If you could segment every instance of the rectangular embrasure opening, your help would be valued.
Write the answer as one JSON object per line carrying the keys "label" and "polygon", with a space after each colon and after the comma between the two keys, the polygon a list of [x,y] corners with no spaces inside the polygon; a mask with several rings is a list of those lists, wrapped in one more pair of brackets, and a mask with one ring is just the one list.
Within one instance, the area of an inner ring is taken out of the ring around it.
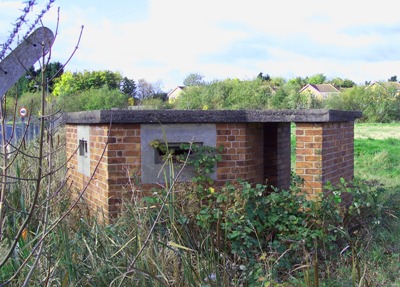
{"label": "rectangular embrasure opening", "polygon": [[173,161],[173,162],[178,163],[183,162],[190,151],[190,154],[194,153],[193,149],[192,151],[190,147],[194,145],[199,146],[203,146],[202,142],[191,143],[179,142],[175,142],[173,143],[169,143],[167,144],[163,143],[154,148],[155,152],[155,164],[161,164],[166,161],[169,155],[170,155]]}
{"label": "rectangular embrasure opening", "polygon": [[88,153],[88,151],[87,140],[82,139],[80,140],[79,141],[79,154],[80,156],[84,156],[86,157]]}

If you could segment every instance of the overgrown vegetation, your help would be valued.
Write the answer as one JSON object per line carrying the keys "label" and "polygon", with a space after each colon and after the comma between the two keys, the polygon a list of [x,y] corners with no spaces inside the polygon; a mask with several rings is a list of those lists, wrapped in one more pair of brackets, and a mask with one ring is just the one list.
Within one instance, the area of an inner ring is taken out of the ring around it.
{"label": "overgrown vegetation", "polygon": [[[197,74],[191,74],[183,81],[188,85],[175,102],[169,103],[165,92],[161,88],[161,83],[150,83],[143,79],[137,81],[124,77],[119,73],[106,70],[102,71],[64,72],[63,68],[59,62],[53,62],[45,72],[48,79],[51,72],[53,76],[46,87],[58,106],[66,111],[76,111],[96,109],[126,108],[130,106],[139,106],[143,109],[289,109],[306,109],[321,108],[345,110],[359,110],[363,112],[362,122],[391,122],[400,120],[400,96],[398,89],[397,82],[383,82],[373,85],[368,84],[357,86],[352,80],[337,78],[329,80],[322,74],[303,78],[299,77],[287,80],[279,77],[272,78],[261,73],[253,79],[243,80],[236,79],[214,80],[210,82],[205,82],[202,76]],[[26,102],[33,94],[38,92],[38,86],[34,84],[33,78],[42,72],[31,67],[8,94],[10,99],[17,98],[22,102]],[[340,89],[340,93],[331,95],[326,98],[319,98],[309,93],[300,93],[301,89],[308,84],[324,84],[329,83]]]}
{"label": "overgrown vegetation", "polygon": [[[293,178],[290,190],[279,190],[271,186],[259,185],[253,186],[246,182],[215,187],[210,175],[219,157],[217,149],[189,144],[180,148],[188,153],[175,154],[166,144],[159,143],[170,176],[174,164],[193,168],[195,176],[192,182],[178,184],[174,177],[149,197],[139,197],[140,187],[135,181],[125,189],[124,212],[110,224],[99,224],[96,218],[88,216],[84,205],[72,202],[65,179],[65,158],[55,125],[58,113],[54,112],[52,98],[47,95],[49,84],[45,72],[49,62],[43,61],[43,69],[36,82],[41,92],[38,108],[41,124],[41,134],[36,142],[26,143],[22,140],[15,143],[3,136],[1,157],[2,173],[0,224],[0,286],[397,286],[400,279],[399,170],[399,138],[377,138],[357,139],[355,147],[357,180],[326,187],[328,191],[314,201],[307,201],[298,186],[302,183]],[[229,81],[228,85],[214,83],[211,88],[221,91],[217,99],[231,104],[230,108],[246,108],[237,103],[247,101],[256,109],[265,99],[269,105],[282,105],[286,102],[304,107],[315,104],[308,98],[299,100],[288,86],[270,97],[266,97],[263,90],[270,78],[262,75],[253,82],[242,85],[251,92],[240,94],[235,91],[238,81]],[[393,107],[377,100],[377,105],[369,108],[372,116],[386,121],[392,119]],[[8,109],[7,95],[2,101],[1,116],[3,132],[8,111],[12,110],[15,118],[16,107]],[[215,108],[209,105],[200,102],[198,108]],[[253,100],[248,99],[255,91],[257,95]],[[274,81],[282,87],[285,81]],[[312,81],[320,81],[322,77],[314,77]],[[107,87],[99,87],[107,95]],[[28,1],[28,9],[35,1]],[[93,90],[88,89],[84,92],[90,94]],[[90,109],[97,106],[88,103]]]}
{"label": "overgrown vegetation", "polygon": [[[176,153],[165,150],[164,157],[165,161],[182,162],[193,166],[196,176],[193,182],[179,184],[174,181],[167,182],[165,189],[155,191],[152,197],[137,198],[139,185],[133,185],[126,189],[126,199],[123,213],[110,225],[99,224],[95,218],[86,216],[85,206],[75,209],[73,216],[60,223],[50,234],[46,241],[46,259],[53,263],[50,274],[47,269],[37,268],[32,279],[32,284],[43,285],[46,277],[49,285],[69,286],[70,284],[82,286],[344,286],[395,286],[398,279],[400,249],[398,243],[400,232],[398,222],[400,197],[376,182],[359,181],[352,183],[343,182],[340,186],[326,186],[330,191],[314,202],[306,200],[294,180],[290,190],[284,191],[261,185],[253,186],[245,182],[218,188],[204,171],[211,172],[219,153],[209,147],[195,147],[194,158],[183,154],[172,156]],[[14,272],[36,241],[32,228],[29,233],[20,239],[19,248],[12,258],[2,269],[0,282],[6,280]],[[20,286],[27,271],[23,271],[11,281],[11,286]],[[64,198],[56,211],[61,212],[68,202]],[[181,149],[190,151],[192,146],[188,145]],[[10,221],[10,238],[13,233]],[[16,193],[15,200],[22,196]]]}
{"label": "overgrown vegetation", "polygon": [[[174,108],[181,109],[302,109],[323,108],[345,110],[359,110],[363,112],[362,122],[390,122],[399,120],[400,110],[400,96],[397,86],[390,82],[381,83],[374,85],[357,86],[350,81],[337,78],[329,81],[321,74],[303,79],[299,77],[288,80],[280,78],[272,78],[263,76],[248,80],[230,79],[215,81],[209,83],[201,82],[187,87],[174,103]],[[331,83],[341,89],[340,93],[331,95],[325,98],[318,98],[309,93],[300,93],[300,89],[308,83]]]}
{"label": "overgrown vegetation", "polygon": [[355,174],[357,177],[382,184],[387,188],[392,189],[395,191],[400,189],[400,151],[398,147],[400,146],[400,123],[392,123],[390,124],[358,124],[355,128]]}

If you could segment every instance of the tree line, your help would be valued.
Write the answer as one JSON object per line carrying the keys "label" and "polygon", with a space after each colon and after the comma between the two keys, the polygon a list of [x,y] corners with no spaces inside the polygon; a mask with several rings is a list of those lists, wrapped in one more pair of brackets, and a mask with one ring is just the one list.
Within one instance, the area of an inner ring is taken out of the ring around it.
{"label": "tree line", "polygon": [[[322,108],[346,110],[359,110],[363,112],[363,121],[380,122],[400,121],[400,100],[399,91],[394,86],[380,85],[370,89],[371,82],[366,82],[362,85],[357,85],[350,79],[335,78],[329,79],[322,73],[306,77],[297,77],[287,80],[281,77],[271,77],[267,74],[260,73],[252,79],[245,80],[233,79],[215,80],[208,82],[204,81],[204,76],[194,73],[189,74],[183,81],[185,88],[184,93],[172,103],[167,101],[167,93],[162,90],[161,83],[151,83],[143,79],[135,81],[124,76],[120,73],[107,70],[75,72],[63,71],[62,66],[59,62],[49,63],[44,72],[45,77],[52,80],[47,83],[47,91],[55,106],[67,112],[86,110],[108,109],[115,108],[127,108],[128,106],[141,105],[148,108],[163,109],[309,109]],[[19,106],[31,107],[33,114],[37,111],[39,92],[39,87],[33,79],[41,76],[42,70],[31,67],[27,72],[14,86],[8,93],[12,101],[18,99]],[[309,94],[300,93],[301,88],[308,84],[327,84],[331,84],[340,90],[339,94],[330,96],[324,99],[317,98]],[[397,82],[397,76],[391,76],[387,82]],[[9,110],[14,105],[8,104]]]}
{"label": "tree line", "polygon": [[[254,79],[246,80],[233,79],[217,80],[206,83],[201,75],[190,74],[184,81],[185,87],[184,92],[172,104],[172,108],[183,109],[315,109],[320,108],[346,110],[359,110],[363,112],[362,121],[378,122],[400,121],[400,92],[397,86],[389,83],[397,83],[397,77],[393,76],[386,82],[372,86],[370,82],[366,82],[362,85],[356,85],[352,80],[339,78],[329,79],[323,74],[318,74],[305,78],[297,77],[289,80],[279,77],[274,78],[260,73]],[[299,93],[306,84],[333,84],[341,93],[331,95],[326,98],[318,98],[309,93]]]}
{"label": "tree line", "polygon": [[[161,83],[151,83],[142,78],[137,81],[124,76],[120,73],[107,70],[75,72],[64,71],[62,63],[57,62],[51,62],[45,69],[43,75],[46,80],[46,87],[49,99],[56,107],[68,112],[88,110],[119,108],[125,108],[130,105],[139,105],[143,100],[155,98],[165,101],[167,94],[161,90]],[[15,101],[18,100],[18,106],[22,106],[29,107],[32,113],[36,115],[38,111],[40,92],[40,87],[37,83],[41,81],[42,73],[42,68],[36,69],[32,66],[6,94],[8,101],[7,110],[11,116]]]}

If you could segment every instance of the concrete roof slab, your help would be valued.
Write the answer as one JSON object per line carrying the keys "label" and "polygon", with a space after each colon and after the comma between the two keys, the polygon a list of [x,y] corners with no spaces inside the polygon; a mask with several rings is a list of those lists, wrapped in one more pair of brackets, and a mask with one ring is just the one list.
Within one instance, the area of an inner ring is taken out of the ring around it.
{"label": "concrete roof slab", "polygon": [[342,122],[353,121],[363,115],[360,111],[348,111],[321,109],[312,109],[310,110],[105,110],[87,111],[68,113],[64,115],[64,121],[69,124],[81,124],[132,123],[245,123],[250,122],[254,123],[277,122]]}

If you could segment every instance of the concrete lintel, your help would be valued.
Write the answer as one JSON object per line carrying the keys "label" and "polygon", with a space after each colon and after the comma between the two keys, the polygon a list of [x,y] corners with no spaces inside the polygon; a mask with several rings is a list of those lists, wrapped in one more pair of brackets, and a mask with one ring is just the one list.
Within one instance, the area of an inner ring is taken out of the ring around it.
{"label": "concrete lintel", "polygon": [[76,112],[66,114],[64,119],[67,124],[96,124],[117,123],[121,124],[138,123],[241,123],[288,122],[342,122],[353,121],[363,115],[360,111],[349,111],[318,109],[311,110],[103,110]]}

